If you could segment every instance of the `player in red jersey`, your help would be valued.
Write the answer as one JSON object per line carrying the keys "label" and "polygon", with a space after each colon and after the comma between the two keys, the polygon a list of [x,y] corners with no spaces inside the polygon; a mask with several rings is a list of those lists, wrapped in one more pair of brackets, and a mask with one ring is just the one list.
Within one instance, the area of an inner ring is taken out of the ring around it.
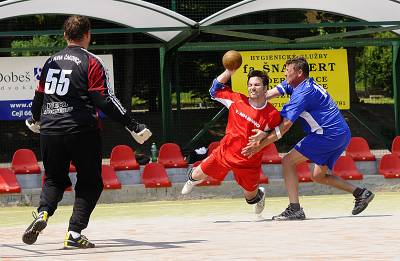
{"label": "player in red jersey", "polygon": [[187,194],[191,192],[195,186],[199,184],[208,176],[216,179],[222,181],[230,170],[232,170],[236,181],[243,189],[246,200],[248,204],[255,204],[255,213],[259,214],[263,211],[265,203],[265,189],[259,186],[260,175],[262,159],[262,151],[250,158],[245,157],[241,153],[242,148],[246,146],[249,137],[253,134],[252,129],[258,129],[266,131],[271,130],[280,123],[281,119],[279,112],[267,101],[266,94],[268,87],[269,79],[267,74],[263,71],[253,70],[248,74],[248,97],[242,94],[233,92],[230,87],[225,85],[235,71],[226,70],[214,80],[210,89],[210,94],[213,99],[220,102],[229,109],[228,123],[226,129],[226,134],[220,142],[219,147],[214,150],[200,165],[190,170],[188,174],[188,180],[185,184],[182,190],[182,194]]}

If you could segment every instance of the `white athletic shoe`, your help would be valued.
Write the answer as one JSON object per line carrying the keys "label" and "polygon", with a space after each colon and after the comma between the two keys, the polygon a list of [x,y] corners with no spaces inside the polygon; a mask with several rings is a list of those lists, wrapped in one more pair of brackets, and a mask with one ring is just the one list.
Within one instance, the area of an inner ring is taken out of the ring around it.
{"label": "white athletic shoe", "polygon": [[265,207],[265,199],[266,195],[265,188],[263,187],[259,187],[259,191],[260,189],[263,193],[263,196],[261,200],[257,203],[255,204],[254,209],[255,214],[260,215],[263,211]]}
{"label": "white athletic shoe", "polygon": [[194,181],[188,180],[185,184],[183,188],[182,189],[181,194],[184,195],[191,193],[194,187],[195,186],[201,183],[204,180]]}

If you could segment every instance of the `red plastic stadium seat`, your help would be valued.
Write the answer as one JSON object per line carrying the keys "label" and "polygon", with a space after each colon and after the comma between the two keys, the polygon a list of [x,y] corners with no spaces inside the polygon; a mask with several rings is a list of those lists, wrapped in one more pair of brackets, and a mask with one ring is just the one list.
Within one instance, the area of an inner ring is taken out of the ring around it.
{"label": "red plastic stadium seat", "polygon": [[140,167],[135,157],[135,152],[129,146],[125,145],[116,145],[112,150],[110,160],[110,165],[115,168],[113,169],[116,170],[136,170],[140,169]]}
{"label": "red plastic stadium seat", "polygon": [[37,159],[33,151],[29,149],[18,149],[14,154],[12,160],[11,167],[15,174],[40,174],[41,170],[38,164]]}
{"label": "red plastic stadium seat", "polygon": [[188,164],[185,160],[183,156],[180,148],[178,144],[172,143],[164,143],[160,148],[157,162],[161,164],[166,168],[187,168]]}
{"label": "red plastic stadium seat", "polygon": [[152,162],[147,164],[144,168],[142,176],[142,182],[146,188],[168,187],[171,187],[171,183],[168,178],[168,176],[164,167],[161,163]]}
{"label": "red plastic stadium seat", "polygon": [[[46,175],[45,173],[42,177],[42,188],[44,185],[44,183]],[[72,186],[70,186],[66,188],[65,191],[72,191]]]}
{"label": "red plastic stadium seat", "polygon": [[363,179],[363,175],[358,171],[354,161],[350,156],[340,156],[339,158],[333,167],[333,174],[340,177],[344,179],[355,180],[359,180]]}
{"label": "red plastic stadium seat", "polygon": [[218,147],[220,143],[219,141],[216,141],[212,142],[208,145],[207,156],[209,156],[212,152],[212,151]]}
{"label": "red plastic stadium seat", "polygon": [[19,193],[21,192],[21,188],[18,182],[14,172],[10,169],[8,168],[0,168],[0,193]]}
{"label": "red plastic stadium seat", "polygon": [[281,159],[274,143],[272,143],[266,147],[263,151],[262,159],[262,163],[269,164],[279,164],[281,163]]}
{"label": "red plastic stadium seat", "polygon": [[106,189],[120,189],[121,187],[121,183],[120,183],[114,170],[113,167],[112,167],[108,165],[102,165],[102,170],[103,188]]}
{"label": "red plastic stadium seat", "polygon": [[360,137],[352,137],[348,146],[346,149],[345,154],[351,157],[355,161],[375,161],[375,157],[371,152],[368,143],[364,138]]}
{"label": "red plastic stadium seat", "polygon": [[396,136],[393,141],[392,144],[391,148],[391,152],[394,154],[398,154],[399,157],[400,155],[400,136]]}
{"label": "red plastic stadium seat", "polygon": [[263,173],[262,169],[260,169],[260,179],[259,183],[262,184],[262,183],[264,184],[268,184],[269,182],[268,176],[265,176]]}
{"label": "red plastic stadium seat", "polygon": [[311,176],[311,172],[309,166],[309,162],[308,164],[307,160],[296,165],[296,172],[298,176],[298,181],[301,182],[312,182]]}
{"label": "red plastic stadium seat", "polygon": [[70,161],[69,172],[76,172],[76,170],[75,165],[71,162]]}
{"label": "red plastic stadium seat", "polygon": [[386,178],[400,178],[400,159],[397,154],[388,154],[383,156],[379,164],[378,170],[379,174],[383,175]]}

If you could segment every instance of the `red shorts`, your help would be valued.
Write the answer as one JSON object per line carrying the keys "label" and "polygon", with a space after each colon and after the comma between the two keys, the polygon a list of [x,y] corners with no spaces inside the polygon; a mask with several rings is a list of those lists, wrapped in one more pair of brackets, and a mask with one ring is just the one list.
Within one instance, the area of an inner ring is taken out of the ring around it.
{"label": "red shorts", "polygon": [[253,191],[257,189],[259,184],[260,177],[261,165],[251,168],[246,166],[240,168],[231,166],[225,161],[217,156],[218,154],[213,152],[210,156],[203,160],[200,166],[202,170],[206,175],[216,179],[220,181],[223,181],[230,170],[232,170],[236,181],[241,187],[247,191]]}

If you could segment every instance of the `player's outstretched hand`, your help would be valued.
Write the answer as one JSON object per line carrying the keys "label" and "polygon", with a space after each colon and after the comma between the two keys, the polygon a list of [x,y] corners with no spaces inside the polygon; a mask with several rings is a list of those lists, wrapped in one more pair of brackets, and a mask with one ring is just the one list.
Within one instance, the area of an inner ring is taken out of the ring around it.
{"label": "player's outstretched hand", "polygon": [[40,133],[40,126],[39,122],[36,121],[32,118],[34,117],[29,117],[31,118],[26,119],[25,123],[28,128],[33,132],[36,133]]}
{"label": "player's outstretched hand", "polygon": [[137,142],[140,144],[142,144],[152,136],[152,132],[147,128],[145,124],[135,123],[137,124],[131,124],[131,126],[126,126],[126,129],[131,135],[135,140]]}
{"label": "player's outstretched hand", "polygon": [[247,146],[242,149],[241,154],[249,158],[250,158],[258,152],[263,148],[260,144],[260,142],[250,142],[246,145]]}
{"label": "player's outstretched hand", "polygon": [[259,129],[253,129],[252,132],[255,133],[255,134],[249,137],[249,142],[257,142],[263,140],[267,135],[267,133]]}

